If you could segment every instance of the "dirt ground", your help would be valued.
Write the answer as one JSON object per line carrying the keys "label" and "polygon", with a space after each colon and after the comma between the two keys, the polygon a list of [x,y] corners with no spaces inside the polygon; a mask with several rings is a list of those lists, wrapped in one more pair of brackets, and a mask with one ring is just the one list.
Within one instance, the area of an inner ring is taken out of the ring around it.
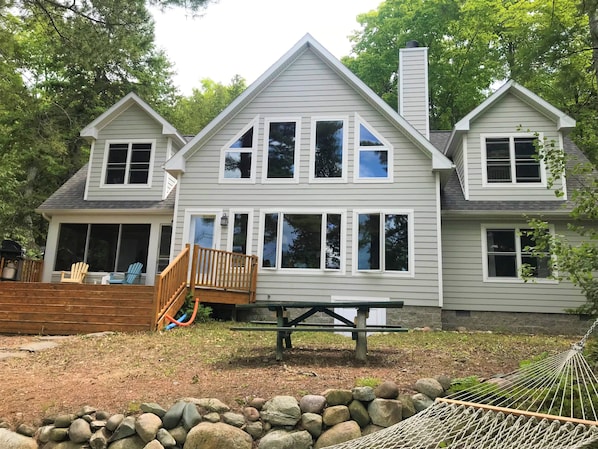
{"label": "dirt ground", "polygon": [[294,348],[285,352],[285,361],[277,362],[274,357],[274,337],[272,333],[246,332],[241,334],[229,331],[226,322],[152,334],[116,334],[100,336],[75,336],[60,340],[56,348],[31,353],[17,350],[26,343],[40,341],[39,336],[0,336],[0,353],[18,351],[20,356],[0,359],[0,421],[6,421],[12,426],[22,423],[39,425],[43,417],[60,413],[75,413],[85,404],[113,413],[135,413],[142,402],[156,402],[167,408],[182,397],[213,397],[238,410],[251,397],[269,398],[281,394],[300,397],[306,394],[318,394],[329,388],[353,388],[356,384],[388,380],[396,382],[402,391],[410,392],[416,379],[444,374],[454,378],[472,375],[486,377],[515,370],[519,362],[544,352],[554,353],[567,349],[575,337],[496,336],[485,334],[463,334],[438,332],[399,334],[369,337],[368,362],[357,362],[354,358],[354,345],[350,338],[333,335],[296,334]]}

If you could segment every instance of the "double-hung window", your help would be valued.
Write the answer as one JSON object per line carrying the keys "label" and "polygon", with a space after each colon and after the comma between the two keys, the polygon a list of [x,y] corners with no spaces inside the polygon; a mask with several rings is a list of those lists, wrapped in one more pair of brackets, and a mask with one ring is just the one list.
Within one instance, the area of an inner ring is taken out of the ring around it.
{"label": "double-hung window", "polygon": [[264,170],[264,180],[274,182],[286,182],[298,180],[299,172],[299,140],[298,136],[300,125],[300,121],[293,119],[282,119],[278,120],[266,120],[265,125],[266,134],[265,145]]}
{"label": "double-hung window", "polygon": [[151,167],[153,142],[107,142],[104,185],[149,185],[151,181]]}
{"label": "double-hung window", "polygon": [[484,227],[482,236],[484,243],[486,278],[491,279],[521,279],[522,267],[526,266],[532,278],[545,279],[551,277],[551,255],[546,252],[539,254],[533,250],[535,245],[533,237],[529,234],[529,229],[516,227]]}
{"label": "double-hung window", "polygon": [[311,269],[336,271],[341,270],[342,260],[341,239],[342,213],[286,213],[276,212],[264,214],[262,257],[262,268],[291,269]]}
{"label": "double-hung window", "polygon": [[255,164],[256,162],[255,151],[257,139],[256,126],[257,120],[254,120],[247,126],[230,142],[224,148],[222,153],[221,162],[220,181],[229,182],[253,182],[255,179]]}
{"label": "double-hung window", "polygon": [[542,167],[540,162],[536,155],[537,137],[533,136],[510,136],[506,137],[487,137],[483,138],[483,142],[485,150],[486,180],[488,184],[503,183],[513,184],[516,183],[542,183]]}
{"label": "double-hung window", "polygon": [[390,145],[386,143],[373,131],[372,127],[356,119],[356,127],[358,133],[355,175],[355,179],[361,181],[365,180],[380,181],[387,180],[392,182],[392,171],[388,164],[392,164],[392,153]]}
{"label": "double-hung window", "polygon": [[312,119],[312,129],[310,167],[310,180],[315,181],[342,181],[346,179],[347,165],[348,128],[347,123],[347,119]]}
{"label": "double-hung window", "polygon": [[413,244],[411,235],[413,227],[411,223],[412,212],[360,212],[356,214],[355,223],[357,227],[356,238],[356,266],[358,271],[369,272],[386,272],[407,273],[411,271],[412,267],[411,257]]}

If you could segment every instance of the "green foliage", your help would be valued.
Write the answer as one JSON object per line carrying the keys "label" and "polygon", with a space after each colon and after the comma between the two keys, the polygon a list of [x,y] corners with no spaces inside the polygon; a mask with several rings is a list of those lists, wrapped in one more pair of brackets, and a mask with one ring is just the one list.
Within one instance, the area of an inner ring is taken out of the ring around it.
{"label": "green foliage", "polygon": [[450,387],[446,394],[450,395],[464,391],[468,391],[475,387],[479,386],[481,383],[480,379],[476,376],[468,376],[468,377],[453,379]]}
{"label": "green foliage", "polygon": [[382,382],[380,379],[371,377],[364,377],[356,379],[355,384],[358,387],[364,387],[368,386],[369,387],[374,388],[380,385]]}
{"label": "green foliage", "polygon": [[[177,315],[178,319],[186,314],[187,320],[190,319],[193,313],[195,305],[195,299],[190,292],[186,297],[185,301],[183,305],[179,311]],[[198,306],[196,314],[195,323],[205,323],[211,321],[212,308],[208,306],[205,306],[200,303]]]}

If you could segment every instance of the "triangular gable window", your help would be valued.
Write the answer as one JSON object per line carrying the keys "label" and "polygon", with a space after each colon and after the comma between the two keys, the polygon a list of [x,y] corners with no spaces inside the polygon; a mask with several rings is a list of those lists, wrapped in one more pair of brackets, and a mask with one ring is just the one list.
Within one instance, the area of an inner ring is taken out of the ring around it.
{"label": "triangular gable window", "polygon": [[221,173],[220,180],[226,182],[232,182],[255,181],[255,159],[256,135],[255,128],[257,119],[246,126],[228,145],[223,148],[221,159]]}
{"label": "triangular gable window", "polygon": [[375,131],[371,126],[358,119],[356,128],[358,131],[358,146],[356,154],[356,180],[383,180],[388,181],[392,180],[392,148]]}

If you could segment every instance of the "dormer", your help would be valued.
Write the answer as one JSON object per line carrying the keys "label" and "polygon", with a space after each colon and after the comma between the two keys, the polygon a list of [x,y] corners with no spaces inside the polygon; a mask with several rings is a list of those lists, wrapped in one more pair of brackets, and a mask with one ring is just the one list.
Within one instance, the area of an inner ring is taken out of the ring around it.
{"label": "dormer", "polygon": [[[465,199],[472,201],[555,201],[554,190],[547,188],[549,172],[543,161],[536,159],[536,150],[538,145],[562,149],[564,145],[564,138],[575,126],[574,120],[527,89],[513,81],[509,81],[456,124],[444,152],[454,161]],[[567,200],[565,177],[555,181],[554,189],[561,189],[566,193],[562,200]]]}
{"label": "dormer", "polygon": [[89,141],[91,146],[84,200],[134,200],[157,201],[165,199],[176,184],[176,179],[161,168],[186,142],[175,128],[135,94],[130,93],[84,128],[80,134]]}

